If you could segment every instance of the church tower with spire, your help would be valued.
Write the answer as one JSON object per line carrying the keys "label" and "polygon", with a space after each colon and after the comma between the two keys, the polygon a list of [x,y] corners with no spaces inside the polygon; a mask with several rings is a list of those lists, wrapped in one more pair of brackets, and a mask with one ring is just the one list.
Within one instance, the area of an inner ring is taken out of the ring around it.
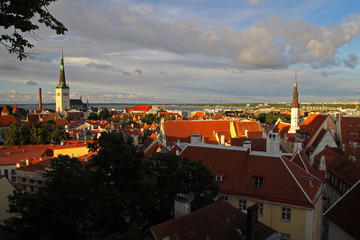
{"label": "church tower with spire", "polygon": [[298,97],[298,93],[297,86],[298,88],[297,79],[297,74],[295,71],[295,78],[293,94],[293,100],[291,106],[291,124],[290,128],[289,133],[296,133],[296,129],[297,131],[299,128],[298,124],[299,122],[299,108]]}
{"label": "church tower with spire", "polygon": [[59,83],[56,87],[55,93],[56,95],[56,112],[64,114],[66,110],[70,110],[70,88],[67,86],[65,78],[64,62],[63,57],[63,51],[61,51],[61,57],[60,70]]}

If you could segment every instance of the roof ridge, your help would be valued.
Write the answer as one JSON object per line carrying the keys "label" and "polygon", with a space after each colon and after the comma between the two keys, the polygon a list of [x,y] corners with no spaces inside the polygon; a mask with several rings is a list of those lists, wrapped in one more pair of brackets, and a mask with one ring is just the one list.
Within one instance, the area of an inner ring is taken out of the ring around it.
{"label": "roof ridge", "polygon": [[[281,161],[282,161],[286,168],[289,172],[293,178],[304,194],[308,200],[311,204],[312,206],[313,204],[309,197],[305,191],[301,186],[300,183],[299,183],[294,175],[285,162],[282,157],[281,155],[280,157]],[[297,166],[297,167],[301,168],[298,166]]]}

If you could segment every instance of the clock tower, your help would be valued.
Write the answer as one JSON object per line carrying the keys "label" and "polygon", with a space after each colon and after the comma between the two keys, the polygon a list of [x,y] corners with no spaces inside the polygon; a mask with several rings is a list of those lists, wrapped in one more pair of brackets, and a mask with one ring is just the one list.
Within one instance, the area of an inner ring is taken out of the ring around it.
{"label": "clock tower", "polygon": [[65,113],[65,111],[70,109],[70,88],[67,86],[65,78],[64,62],[63,57],[63,51],[61,51],[61,57],[60,70],[59,83],[56,87],[55,93],[56,95],[56,112],[63,114]]}

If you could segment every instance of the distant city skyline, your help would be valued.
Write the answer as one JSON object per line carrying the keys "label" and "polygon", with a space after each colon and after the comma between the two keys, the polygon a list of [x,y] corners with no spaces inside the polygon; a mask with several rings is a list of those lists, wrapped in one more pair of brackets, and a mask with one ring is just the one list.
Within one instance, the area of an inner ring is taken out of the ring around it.
{"label": "distant city skyline", "polygon": [[138,1],[126,0],[112,1],[60,0],[49,5],[49,11],[69,29],[65,36],[59,36],[44,26],[35,32],[39,40],[32,39],[36,53],[35,58],[18,61],[15,55],[9,55],[4,47],[0,47],[0,104],[38,103],[38,88],[42,88],[43,103],[55,103],[55,87],[59,80],[61,48],[64,53],[66,80],[70,87],[71,98],[83,97],[94,103],[221,103],[291,102],[295,70],[299,86],[299,102],[310,102],[357,101],[360,91],[359,77],[360,23],[360,5],[358,1],[314,0],[310,1],[258,0],[240,1],[236,0],[214,1],[195,0],[173,1]]}

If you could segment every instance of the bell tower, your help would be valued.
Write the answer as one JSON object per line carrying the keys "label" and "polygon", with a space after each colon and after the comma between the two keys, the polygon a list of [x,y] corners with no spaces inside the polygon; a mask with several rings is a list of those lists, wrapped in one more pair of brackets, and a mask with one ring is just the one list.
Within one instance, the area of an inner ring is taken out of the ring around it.
{"label": "bell tower", "polygon": [[291,106],[291,124],[290,128],[289,133],[296,133],[296,130],[299,129],[298,123],[299,121],[299,108],[298,97],[298,93],[297,86],[298,88],[297,79],[297,72],[295,72],[295,78],[293,94],[293,100]]}
{"label": "bell tower", "polygon": [[63,52],[61,49],[61,57],[60,70],[59,83],[56,87],[55,93],[56,95],[56,112],[63,114],[65,113],[65,111],[70,109],[70,88],[67,86],[65,76],[64,63],[63,56]]}

